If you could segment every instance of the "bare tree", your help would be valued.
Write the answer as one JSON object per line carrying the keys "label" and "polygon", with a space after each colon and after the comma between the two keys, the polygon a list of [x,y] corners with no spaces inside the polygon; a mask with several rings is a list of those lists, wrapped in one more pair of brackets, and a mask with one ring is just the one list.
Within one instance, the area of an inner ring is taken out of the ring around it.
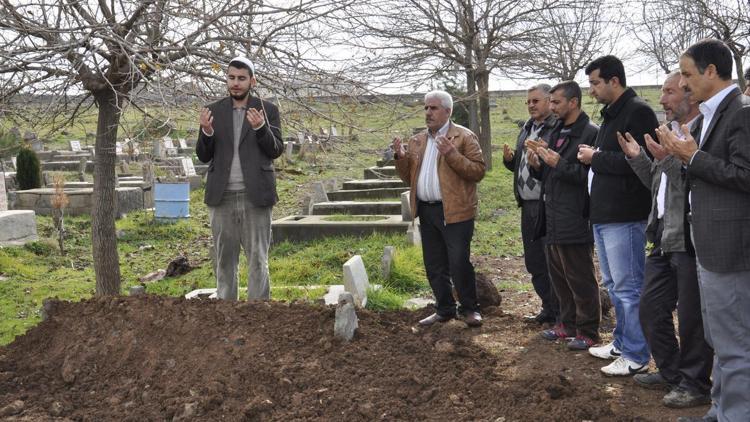
{"label": "bare tree", "polygon": [[269,5],[262,0],[118,0],[0,0],[0,101],[14,94],[22,93],[32,98],[45,94],[48,101],[37,114],[74,116],[87,107],[95,106],[98,110],[95,151],[94,192],[92,215],[92,243],[97,295],[115,295],[120,293],[120,274],[115,231],[115,144],[124,106],[129,105],[137,108],[144,92],[166,106],[173,105],[178,94],[202,96],[223,79],[223,68],[230,58],[240,53],[251,56],[265,72],[267,86],[283,92],[277,85],[301,68],[317,73],[315,64],[306,56],[320,40],[316,38],[318,29],[311,23],[338,8],[345,6],[347,2],[305,0],[284,3],[284,7]]}
{"label": "bare tree", "polygon": [[610,5],[604,2],[576,1],[559,7],[542,11],[538,18],[546,24],[531,42],[516,45],[519,59],[513,68],[558,81],[575,79],[576,74],[596,57],[605,54],[616,54],[621,28],[620,15],[609,16]]}
{"label": "bare tree", "polygon": [[[673,71],[681,55],[687,47],[703,38],[712,37],[724,41],[732,52],[738,77],[743,74],[743,57],[750,49],[750,4],[745,0],[665,0],[657,2],[645,0],[636,3],[641,10],[641,19],[630,28],[630,32],[639,42],[639,50],[654,61],[666,73]],[[739,77],[740,88],[745,89],[745,81]]]}
{"label": "bare tree", "polygon": [[366,0],[347,10],[346,31],[352,35],[347,41],[353,50],[361,49],[369,52],[360,63],[359,70],[365,72],[375,80],[385,81],[403,88],[419,89],[441,74],[459,71],[465,75],[470,128],[478,134],[488,168],[492,167],[490,108],[488,91],[490,74],[517,59],[518,52],[512,45],[521,42],[530,42],[545,24],[537,15],[560,4],[562,0],[531,0],[523,2],[512,0],[480,1],[476,0]]}
{"label": "bare tree", "polygon": [[641,0],[629,6],[638,11],[638,19],[633,21],[629,26],[629,34],[634,37],[638,44],[637,52],[656,64],[666,75],[675,70],[680,56],[685,49],[695,42],[707,36],[706,26],[703,16],[692,11],[692,7],[688,5],[682,0],[668,0],[656,2],[649,0]]}

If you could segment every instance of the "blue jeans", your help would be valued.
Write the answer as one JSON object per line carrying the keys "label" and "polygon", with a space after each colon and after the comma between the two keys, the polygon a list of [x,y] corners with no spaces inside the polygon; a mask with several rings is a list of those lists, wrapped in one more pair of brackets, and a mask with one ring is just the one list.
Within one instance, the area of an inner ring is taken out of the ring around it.
{"label": "blue jeans", "polygon": [[645,221],[637,222],[600,224],[593,224],[594,238],[602,276],[602,283],[607,289],[615,309],[616,317],[616,325],[614,331],[614,345],[622,352],[622,356],[639,364],[649,363],[650,353],[639,320],[639,306],[644,277],[645,255]]}

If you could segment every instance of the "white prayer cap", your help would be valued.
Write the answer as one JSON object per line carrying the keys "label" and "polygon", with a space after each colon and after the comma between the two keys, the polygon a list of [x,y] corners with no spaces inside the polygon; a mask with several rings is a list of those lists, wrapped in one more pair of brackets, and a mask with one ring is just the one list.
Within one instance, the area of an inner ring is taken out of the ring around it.
{"label": "white prayer cap", "polygon": [[250,70],[251,76],[255,76],[255,69],[253,64],[251,60],[246,57],[242,56],[238,56],[229,61],[231,62],[240,62],[248,66]]}

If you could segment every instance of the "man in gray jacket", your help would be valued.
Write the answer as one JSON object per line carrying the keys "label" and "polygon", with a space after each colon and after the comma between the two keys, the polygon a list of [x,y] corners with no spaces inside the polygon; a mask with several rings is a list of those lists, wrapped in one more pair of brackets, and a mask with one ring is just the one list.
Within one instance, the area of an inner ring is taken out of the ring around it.
{"label": "man in gray jacket", "polygon": [[[636,374],[632,379],[642,387],[654,389],[672,389],[663,399],[664,405],[675,408],[691,407],[710,403],[710,378],[713,353],[704,338],[700,306],[700,295],[694,254],[687,245],[685,226],[685,179],[682,164],[646,134],[647,147],[655,158],[653,163],[646,153],[630,136],[617,137],[628,162],[643,183],[652,190],[652,206],[646,232],[654,247],[646,259],[643,291],[640,300],[640,323],[659,372]],[[699,120],[698,103],[679,85],[680,73],[675,71],[664,81],[660,101],[673,128],[680,134],[682,125],[694,128]],[[679,346],[676,338],[672,314],[676,307],[679,324]]]}

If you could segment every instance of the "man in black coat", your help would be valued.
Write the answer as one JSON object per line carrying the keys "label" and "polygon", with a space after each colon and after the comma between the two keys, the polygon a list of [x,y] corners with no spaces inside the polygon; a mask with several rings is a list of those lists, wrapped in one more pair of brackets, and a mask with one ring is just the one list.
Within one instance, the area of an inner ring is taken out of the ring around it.
{"label": "man in black coat", "polygon": [[744,96],[731,79],[733,64],[731,51],[722,41],[708,38],[690,46],[680,58],[681,85],[691,92],[695,100],[700,101],[699,109],[703,117],[698,139],[687,132],[687,126],[682,126],[687,139],[681,140],[665,126],[658,130],[659,138],[667,150],[686,165],[692,239],[696,253],[704,329],[707,342],[713,347],[715,355],[712,377],[712,407],[704,417],[699,419],[683,418],[679,420],[728,421],[750,421],[750,98]]}
{"label": "man in black coat", "polygon": [[649,189],[643,185],[627,162],[617,140],[617,133],[630,133],[640,146],[645,146],[644,134],[650,134],[653,138],[658,122],[654,112],[632,89],[627,87],[623,64],[616,56],[603,56],[591,62],[585,69],[589,79],[591,95],[600,103],[605,105],[601,112],[603,121],[593,146],[579,146],[579,161],[591,166],[589,175],[590,205],[590,216],[603,284],[607,289],[615,309],[616,319],[613,342],[603,346],[590,348],[589,353],[598,358],[615,360],[610,364],[600,369],[606,376],[627,376],[647,371],[650,354],[639,320],[639,305],[644,276],[646,238],[645,233],[646,222],[651,206],[651,197]]}
{"label": "man in black coat", "polygon": [[217,294],[220,299],[238,300],[238,268],[240,245],[244,249],[248,264],[248,299],[270,299],[270,281],[268,269],[268,252],[271,236],[271,208],[278,201],[273,162],[283,151],[278,108],[271,103],[250,95],[250,90],[257,84],[253,63],[245,57],[236,57],[229,64],[227,71],[227,85],[229,96],[207,106],[200,113],[200,129],[196,152],[201,162],[209,163],[204,200],[208,207],[215,250],[217,286]]}
{"label": "man in black coat", "polygon": [[522,127],[516,141],[515,153],[507,144],[503,144],[503,165],[514,173],[513,186],[514,195],[521,210],[521,228],[525,265],[531,277],[532,284],[542,303],[542,309],[538,314],[527,317],[527,321],[541,324],[556,322],[559,314],[559,307],[550,283],[544,249],[543,239],[534,239],[534,231],[539,219],[541,181],[530,174],[527,162],[525,141],[529,139],[548,141],[557,120],[549,110],[549,85],[541,84],[533,86],[527,90],[527,106],[530,118]]}
{"label": "man in black coat", "polygon": [[529,141],[529,162],[542,182],[542,194],[545,218],[539,228],[544,229],[550,278],[560,306],[560,321],[554,328],[542,331],[542,336],[550,341],[575,337],[566,344],[570,350],[585,350],[599,342],[599,327],[601,316],[598,284],[595,276],[593,260],[593,238],[588,218],[588,193],[586,188],[588,167],[577,160],[578,146],[594,144],[598,129],[581,109],[581,89],[575,81],[564,81],[551,89],[551,109],[560,122],[553,132],[548,146]]}

